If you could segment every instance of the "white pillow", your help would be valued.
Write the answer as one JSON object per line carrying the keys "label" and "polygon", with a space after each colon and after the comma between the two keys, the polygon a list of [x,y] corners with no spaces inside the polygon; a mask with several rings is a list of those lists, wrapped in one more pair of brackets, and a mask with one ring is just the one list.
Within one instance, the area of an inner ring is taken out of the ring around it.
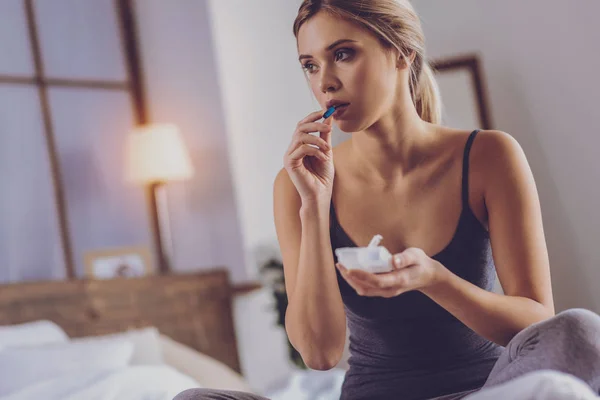
{"label": "white pillow", "polygon": [[116,341],[126,340],[133,343],[133,354],[129,365],[160,365],[164,364],[162,350],[160,340],[160,334],[157,328],[153,327],[144,328],[111,334],[96,336],[92,336],[70,339],[74,343],[101,343],[107,341]]}
{"label": "white pillow", "polygon": [[133,351],[133,346],[132,342],[111,340],[106,342],[52,344],[43,346],[12,348],[6,348],[0,352],[0,396],[2,396],[40,382],[41,381],[84,371],[108,371],[126,367],[130,361]]}
{"label": "white pillow", "polygon": [[161,335],[161,341],[165,363],[175,368],[180,372],[189,376],[199,383],[201,387],[223,390],[231,390],[252,393],[256,392],[241,375],[223,363],[207,355],[201,353],[164,335]]}
{"label": "white pillow", "polygon": [[0,326],[0,350],[7,347],[26,346],[33,346],[54,343],[64,343],[68,341],[68,336],[58,325],[51,321],[47,320],[36,321],[20,324]]}

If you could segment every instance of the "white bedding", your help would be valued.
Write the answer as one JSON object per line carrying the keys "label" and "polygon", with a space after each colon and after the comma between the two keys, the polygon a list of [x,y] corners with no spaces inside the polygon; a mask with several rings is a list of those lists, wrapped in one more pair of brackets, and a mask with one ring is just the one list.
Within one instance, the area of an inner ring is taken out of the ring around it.
{"label": "white bedding", "polygon": [[[156,328],[146,328],[109,335],[70,340],[60,327],[48,321],[36,321],[32,323],[0,327],[0,400],[122,400],[172,400],[175,395],[187,389],[201,387],[200,378],[213,376],[207,369],[211,364],[196,362],[194,357],[182,357],[190,364],[185,367],[196,373],[197,379],[191,377],[175,365],[167,365],[164,358],[179,362],[179,347],[170,345],[163,349],[163,342]],[[222,379],[221,386],[228,389],[228,382]]]}
{"label": "white bedding", "polygon": [[108,371],[128,367],[133,349],[132,343],[121,340],[119,341],[107,341],[100,343],[70,342],[36,346],[6,348],[0,351],[0,396],[4,396],[43,381],[68,376],[86,371]]}
{"label": "white bedding", "polygon": [[[201,387],[252,392],[251,386],[241,376],[223,364],[159,334],[155,327],[102,337],[87,338],[70,341],[58,326],[47,321],[0,327],[0,400],[121,400],[169,400],[185,389]],[[554,371],[537,371],[503,384],[473,394],[466,399],[473,400],[596,400],[600,399],[585,383],[574,377]],[[330,371],[297,371],[286,380],[265,393],[272,400],[338,400],[344,376],[344,370],[335,369]]]}
{"label": "white bedding", "polygon": [[303,370],[296,370],[286,381],[281,383],[275,387],[270,388],[264,396],[272,400],[338,400],[340,397],[342,384],[344,379],[345,370],[335,368],[327,371]]}
{"label": "white bedding", "polygon": [[182,391],[190,388],[199,387],[198,382],[168,366],[128,366],[117,370],[107,371],[90,371],[60,376],[55,378],[42,381],[6,396],[0,397],[0,400],[93,400],[172,400],[174,396]]}
{"label": "white bedding", "polygon": [[[594,394],[589,386],[582,381],[573,376],[556,371],[543,370],[530,373],[500,385],[483,390],[467,396],[464,400],[599,400],[600,398]],[[344,376],[344,371],[334,369],[329,371],[297,371],[280,387],[272,389],[266,393],[266,397],[272,400],[339,400]]]}

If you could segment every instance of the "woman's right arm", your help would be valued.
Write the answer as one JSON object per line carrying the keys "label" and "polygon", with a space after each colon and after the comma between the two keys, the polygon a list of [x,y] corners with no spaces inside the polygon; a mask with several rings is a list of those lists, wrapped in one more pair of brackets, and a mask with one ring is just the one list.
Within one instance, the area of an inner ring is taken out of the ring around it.
{"label": "woman's right arm", "polygon": [[[333,368],[341,359],[346,337],[346,317],[337,279],[329,233],[329,211],[333,178],[333,166],[330,133],[321,131],[324,141],[302,132],[302,120],[286,155],[286,168],[279,173],[274,183],[274,214],[278,239],[283,259],[288,306],[286,313],[286,331],[293,346],[298,350],[307,366],[312,369],[324,370]],[[313,164],[307,170],[302,158],[311,156]],[[321,128],[327,130],[321,124],[308,126],[304,130]],[[309,142],[322,148],[306,147]],[[315,152],[324,152],[325,158]]]}

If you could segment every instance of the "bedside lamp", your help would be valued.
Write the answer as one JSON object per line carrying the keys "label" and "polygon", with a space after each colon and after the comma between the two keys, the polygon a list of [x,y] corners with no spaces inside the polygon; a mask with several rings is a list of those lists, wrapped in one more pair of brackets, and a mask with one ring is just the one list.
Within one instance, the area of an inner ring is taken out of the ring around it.
{"label": "bedside lamp", "polygon": [[167,273],[170,269],[170,263],[173,253],[173,247],[170,226],[167,194],[165,184],[170,181],[186,180],[191,178],[194,173],[192,164],[178,128],[173,124],[153,124],[136,127],[127,137],[126,152],[126,180],[132,182],[143,185],[149,188],[151,219],[156,234],[155,243],[157,249],[160,272]]}

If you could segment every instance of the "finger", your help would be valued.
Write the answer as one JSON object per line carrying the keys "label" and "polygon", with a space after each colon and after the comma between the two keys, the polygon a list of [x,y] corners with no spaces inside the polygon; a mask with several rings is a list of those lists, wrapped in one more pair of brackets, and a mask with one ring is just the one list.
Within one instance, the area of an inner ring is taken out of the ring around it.
{"label": "finger", "polygon": [[[319,136],[310,134],[309,133],[324,131],[332,128],[324,124],[320,123],[306,123],[308,124],[299,125],[297,129],[294,133],[292,140],[289,146],[288,145],[287,153],[291,153],[298,147],[299,143],[299,139],[308,136],[320,138]],[[323,141],[327,146],[317,145],[327,151],[331,150],[331,143],[327,143],[326,141]]]}
{"label": "finger", "polygon": [[318,136],[311,134],[300,132],[294,139],[290,145],[288,149],[288,153],[290,153],[300,146],[304,144],[310,144],[318,147],[326,153],[331,150],[331,145],[326,142],[325,140]]}
{"label": "finger", "polygon": [[335,263],[336,267],[340,272],[340,273],[344,279],[347,279],[349,270],[345,268],[342,264],[338,263]]}
{"label": "finger", "polygon": [[369,294],[370,290],[370,288],[365,287],[358,282],[357,282],[350,277],[347,269],[343,268],[340,264],[336,264],[336,265],[340,271],[340,273],[342,276],[347,282],[359,295],[364,296]]}
{"label": "finger", "polygon": [[342,266],[344,265],[340,263],[336,263],[335,265],[338,270],[340,270],[340,272],[347,272],[347,270],[345,266]]}
{"label": "finger", "polygon": [[319,110],[314,112],[310,114],[300,121],[299,121],[297,125],[299,126],[306,123],[316,121],[322,118],[324,112],[323,110]]}
{"label": "finger", "polygon": [[382,290],[379,297],[390,298],[396,297],[406,292],[406,290],[393,288],[393,289]]}
{"label": "finger", "polygon": [[352,270],[348,271],[348,275],[353,279],[362,283],[367,286],[376,289],[380,288],[377,282],[377,275],[365,271],[359,270]]}
{"label": "finger", "polygon": [[[347,270],[342,265],[338,264],[342,269],[348,279],[358,285],[375,290],[381,293],[388,292],[394,292],[399,290],[399,288],[391,284],[392,281],[388,284],[389,277],[387,276],[393,273],[374,274],[360,270]],[[405,274],[404,270],[401,274]],[[403,283],[401,280],[399,283]]]}
{"label": "finger", "polygon": [[382,289],[399,288],[405,286],[405,279],[401,271],[394,271],[386,273],[377,274],[373,274],[363,271],[358,270],[356,271],[352,271],[350,274],[353,278],[371,287],[378,289]]}
{"label": "finger", "polygon": [[289,155],[289,161],[293,162],[302,160],[304,157],[309,156],[317,157],[323,161],[328,161],[327,155],[323,153],[320,149],[315,148],[307,144],[305,144],[300,146]]}
{"label": "finger", "polygon": [[325,152],[329,151],[330,149],[329,145],[325,141],[319,137],[314,136],[309,134],[305,134],[297,138],[292,147],[291,151],[295,150],[298,147],[304,144],[308,144],[315,145]]}
{"label": "finger", "polygon": [[381,289],[373,288],[369,286],[364,285],[351,277],[347,277],[346,280],[349,284],[360,296],[367,297],[381,297],[388,298],[396,296],[401,290],[397,288]]}
{"label": "finger", "polygon": [[368,296],[368,297],[376,295],[377,294],[373,293],[374,289],[372,288],[366,287],[355,281],[350,277],[346,276],[345,278],[349,285],[361,296]]}
{"label": "finger", "polygon": [[342,264],[336,264],[341,273],[344,278],[348,283],[359,295],[367,297],[377,297],[390,298],[395,297],[407,291],[407,289],[403,288],[395,288],[380,289],[371,287],[364,284],[356,278],[351,276],[355,270],[348,270],[344,268]]}
{"label": "finger", "polygon": [[415,248],[408,248],[402,252],[395,255],[391,258],[393,268],[398,269],[402,269],[419,263],[422,259],[425,254],[421,249]]}
{"label": "finger", "polygon": [[[331,147],[333,147],[332,140],[332,129],[328,130],[330,131],[321,131],[320,133],[320,137]],[[327,119],[330,121],[331,121],[331,117]]]}
{"label": "finger", "polygon": [[298,126],[296,132],[301,135],[303,133],[326,132],[331,131],[331,126],[323,123],[317,122],[313,122],[311,123],[306,123]]}

